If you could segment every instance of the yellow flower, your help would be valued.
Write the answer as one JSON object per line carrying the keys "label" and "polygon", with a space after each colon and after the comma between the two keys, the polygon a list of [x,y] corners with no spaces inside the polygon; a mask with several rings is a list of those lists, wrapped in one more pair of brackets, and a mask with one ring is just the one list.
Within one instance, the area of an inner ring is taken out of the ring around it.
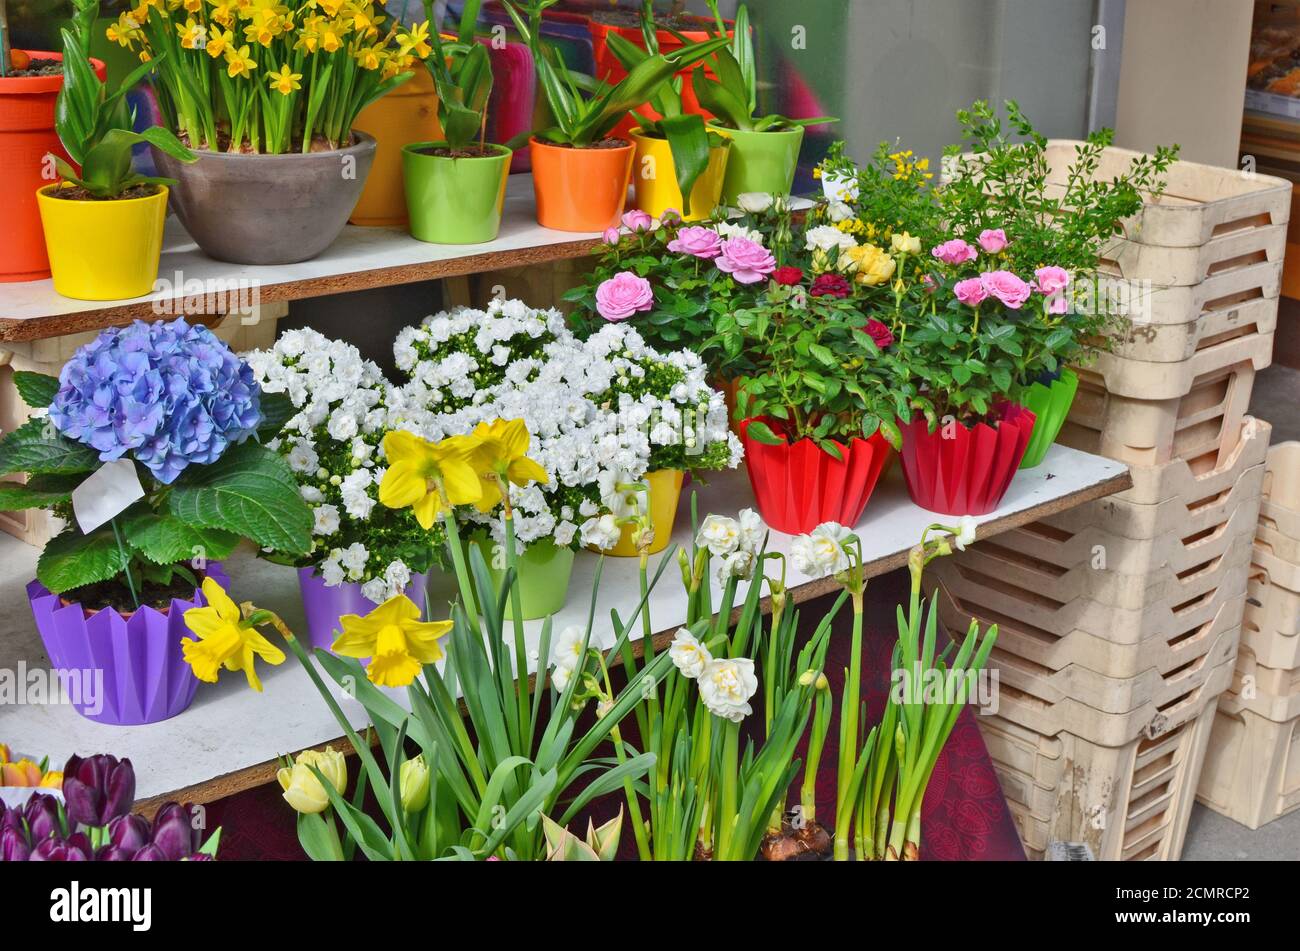
{"label": "yellow flower", "polygon": [[38,765],[30,759],[24,758],[14,763],[6,763],[0,767],[0,786],[17,787],[35,787],[41,784],[42,774]]}
{"label": "yellow flower", "polygon": [[182,48],[189,49],[202,48],[205,40],[206,28],[191,17],[186,20],[185,25],[175,24],[176,29]]}
{"label": "yellow flower", "polygon": [[372,71],[379,69],[382,63],[382,52],[380,48],[372,46],[363,48],[356,51],[354,55],[358,63],[361,68]]}
{"label": "yellow flower", "polygon": [[847,274],[853,275],[855,282],[867,286],[877,286],[887,281],[893,276],[896,265],[894,258],[880,248],[871,244],[865,244],[845,251],[841,254],[838,265],[839,269]]}
{"label": "yellow flower", "polygon": [[413,25],[409,32],[398,32],[396,36],[400,54],[404,56],[412,53],[420,59],[426,59],[433,50],[428,42],[430,27],[428,22]]}
{"label": "yellow flower", "polygon": [[227,65],[228,75],[232,78],[238,77],[251,78],[251,70],[257,66],[257,62],[250,57],[250,46],[246,44],[236,49],[232,46],[225,54]]}
{"label": "yellow flower", "polygon": [[921,242],[919,238],[912,236],[907,231],[900,233],[896,233],[891,236],[891,248],[894,253],[918,254],[921,249]]}
{"label": "yellow flower", "polygon": [[291,766],[282,768],[277,771],[276,777],[283,790],[283,797],[298,813],[313,814],[322,812],[329,804],[329,797],[320,780],[310,767],[314,766],[339,793],[344,793],[347,783],[347,770],[345,758],[341,752],[328,745],[324,751],[305,750],[294,759]]}
{"label": "yellow flower", "polygon": [[199,640],[185,639],[182,644],[184,658],[198,679],[208,682],[216,682],[221,666],[231,671],[244,671],[250,686],[260,692],[262,687],[255,668],[255,659],[259,656],[272,666],[284,663],[285,655],[243,619],[240,609],[214,578],[206,577],[202,585],[202,591],[208,603],[206,607],[191,608],[184,613],[184,623]]}
{"label": "yellow flower", "polygon": [[63,781],[63,771],[47,771],[42,777],[38,787],[45,788],[61,789]]}
{"label": "yellow flower", "polygon": [[379,502],[390,508],[411,507],[422,528],[430,529],[439,515],[453,506],[478,502],[482,494],[479,477],[468,459],[475,446],[472,440],[462,436],[451,437],[435,445],[406,431],[391,431],[385,435],[382,446],[389,464],[379,488]]}
{"label": "yellow flower", "polygon": [[377,685],[389,687],[408,686],[420,672],[424,664],[434,663],[444,655],[437,640],[450,631],[453,625],[451,621],[422,622],[420,609],[405,595],[399,594],[380,605],[364,616],[344,615],[339,620],[342,632],[332,645],[332,650],[339,655],[358,658],[370,657],[371,661],[366,670],[368,679]]}
{"label": "yellow flower", "polygon": [[526,456],[530,441],[530,435],[523,419],[505,420],[497,419],[490,423],[478,423],[471,437],[478,443],[471,460],[476,471],[482,479],[482,496],[476,504],[481,511],[490,511],[502,502],[501,485],[507,481],[522,488],[535,481],[544,484],[550,481],[545,469]]}
{"label": "yellow flower", "polygon": [[422,753],[402,763],[399,770],[399,782],[400,800],[404,811],[409,814],[420,811],[429,802],[430,784],[429,768]]}
{"label": "yellow flower", "polygon": [[385,18],[381,15],[377,14],[373,6],[367,3],[353,1],[345,4],[344,8],[345,16],[350,22],[353,29],[359,34],[369,37],[378,33],[377,26]]}
{"label": "yellow flower", "polygon": [[204,50],[214,59],[222,56],[233,47],[234,38],[232,32],[228,30],[223,30],[218,26],[213,29],[212,35],[208,40]]}
{"label": "yellow flower", "polygon": [[321,9],[327,17],[336,17],[343,5],[343,0],[311,0],[310,6]]}
{"label": "yellow flower", "polygon": [[235,0],[222,0],[214,3],[208,15],[211,21],[227,28],[232,27],[235,17]]}
{"label": "yellow flower", "polygon": [[320,45],[326,52],[332,53],[338,50],[342,45],[342,40],[345,31],[335,22],[324,23],[318,32]]}
{"label": "yellow flower", "polygon": [[184,0],[182,5],[186,12],[193,13],[198,13],[202,7],[202,0]]}
{"label": "yellow flower", "polygon": [[135,19],[132,13],[121,13],[115,24],[110,24],[106,30],[106,38],[124,48],[130,48],[133,42],[142,38],[142,33],[139,27],[139,21]]}
{"label": "yellow flower", "polygon": [[279,72],[271,72],[267,74],[268,83],[280,93],[286,96],[301,88],[300,81],[303,74],[291,72],[289,67],[286,63]]}

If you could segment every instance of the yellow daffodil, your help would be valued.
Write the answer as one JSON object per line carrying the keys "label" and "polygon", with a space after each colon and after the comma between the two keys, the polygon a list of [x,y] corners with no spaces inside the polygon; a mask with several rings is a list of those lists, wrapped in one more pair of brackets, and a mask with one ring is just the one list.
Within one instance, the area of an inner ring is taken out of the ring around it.
{"label": "yellow daffodil", "polygon": [[424,664],[434,663],[444,655],[437,640],[450,631],[453,625],[451,621],[422,622],[420,609],[405,595],[399,594],[380,605],[366,615],[344,615],[339,620],[342,632],[332,645],[332,651],[342,656],[372,659],[366,669],[368,680],[380,686],[401,687],[409,685],[420,672]]}
{"label": "yellow daffodil", "polygon": [[397,32],[396,39],[401,55],[413,54],[420,59],[425,59],[431,54],[432,49],[428,41],[430,28],[429,22],[413,25],[409,32]]}
{"label": "yellow daffodil", "polygon": [[318,31],[320,45],[323,50],[330,53],[337,51],[343,44],[344,29],[336,22],[325,22]]}
{"label": "yellow daffodil", "polygon": [[257,62],[251,58],[249,45],[245,44],[237,49],[233,47],[225,52],[228,75],[232,78],[240,77],[245,78],[251,78],[251,70],[257,66]]}
{"label": "yellow daffodil", "polygon": [[379,47],[370,46],[357,50],[354,54],[358,64],[362,68],[371,71],[377,70],[381,67],[383,58],[382,51]]}
{"label": "yellow daffodil", "polygon": [[260,692],[262,687],[255,668],[255,658],[260,657],[272,666],[284,663],[285,655],[243,619],[240,609],[216,580],[208,576],[203,582],[202,591],[208,606],[192,608],[183,613],[186,627],[197,636],[198,640],[185,639],[182,644],[184,658],[199,680],[215,683],[221,666],[231,671],[244,671],[250,687]]}
{"label": "yellow daffodil", "polygon": [[370,3],[353,1],[345,4],[343,8],[344,14],[353,29],[359,34],[370,37],[378,33],[377,26],[385,18],[378,14]]}
{"label": "yellow daffodil", "polygon": [[490,511],[502,502],[501,488],[507,481],[522,488],[531,482],[548,483],[550,478],[544,468],[526,456],[530,441],[530,435],[523,419],[505,420],[497,419],[489,423],[479,423],[471,435],[477,444],[472,459],[476,472],[482,479],[482,496],[475,505],[483,512]]}
{"label": "yellow daffodil", "polygon": [[109,25],[106,31],[106,38],[124,48],[130,48],[134,41],[143,37],[140,28],[140,21],[136,20],[132,13],[121,13],[115,23]]}
{"label": "yellow daffodil", "polygon": [[185,49],[202,49],[206,38],[206,28],[191,17],[183,24],[175,24],[181,47]]}
{"label": "yellow daffodil", "polygon": [[223,30],[218,26],[213,29],[211,37],[208,39],[205,50],[212,59],[224,56],[227,52],[233,48],[234,37],[232,32],[228,30]]}
{"label": "yellow daffodil", "polygon": [[236,15],[236,4],[231,0],[220,0],[220,2],[215,2],[208,14],[210,21],[228,29],[232,26]]}
{"label": "yellow daffodil", "polygon": [[289,67],[286,63],[278,73],[272,72],[267,74],[268,83],[281,94],[286,96],[301,88],[301,82],[302,74],[291,72]]}
{"label": "yellow daffodil", "polygon": [[320,780],[311,767],[315,767],[337,792],[344,793],[347,785],[347,773],[346,760],[341,752],[327,746],[324,751],[305,750],[295,758],[290,766],[278,769],[276,777],[283,790],[283,797],[298,813],[313,814],[322,812],[329,804],[329,798]]}
{"label": "yellow daffodil", "polygon": [[202,0],[183,0],[182,6],[187,13],[198,13],[202,8]]}
{"label": "yellow daffodil", "polygon": [[452,437],[435,444],[404,431],[391,431],[385,435],[382,446],[389,465],[379,487],[379,501],[390,509],[411,507],[421,527],[430,529],[441,513],[456,505],[478,503],[482,494],[479,477],[469,459],[476,443],[464,436]]}
{"label": "yellow daffodil", "polygon": [[326,16],[331,17],[337,16],[343,5],[343,0],[311,0],[310,5],[323,11]]}

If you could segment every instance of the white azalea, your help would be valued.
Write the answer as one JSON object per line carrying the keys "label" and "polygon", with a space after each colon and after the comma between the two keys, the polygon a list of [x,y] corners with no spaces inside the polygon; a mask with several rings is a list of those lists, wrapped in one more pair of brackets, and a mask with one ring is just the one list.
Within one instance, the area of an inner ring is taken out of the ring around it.
{"label": "white azalea", "polygon": [[689,679],[697,678],[713,659],[711,653],[685,628],[680,628],[670,645],[669,652],[673,663],[682,674]]}
{"label": "white azalea", "polygon": [[753,712],[748,701],[756,692],[758,684],[752,659],[744,658],[714,659],[706,664],[698,679],[698,683],[701,699],[709,711],[715,715],[736,723]]}

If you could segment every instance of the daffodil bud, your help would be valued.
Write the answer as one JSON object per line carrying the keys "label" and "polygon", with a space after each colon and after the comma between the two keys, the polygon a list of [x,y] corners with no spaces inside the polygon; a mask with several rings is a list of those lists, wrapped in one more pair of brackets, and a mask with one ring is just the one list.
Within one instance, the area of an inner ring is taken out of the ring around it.
{"label": "daffodil bud", "polygon": [[816,690],[825,690],[829,689],[829,682],[824,673],[819,673],[816,679]]}
{"label": "daffodil bud", "polygon": [[805,687],[813,685],[816,676],[814,671],[808,670],[801,674],[798,681],[800,685]]}
{"label": "daffodil bud", "polygon": [[402,762],[399,773],[399,787],[402,806],[407,813],[414,813],[423,809],[428,804],[430,793],[430,775],[428,766],[422,754]]}

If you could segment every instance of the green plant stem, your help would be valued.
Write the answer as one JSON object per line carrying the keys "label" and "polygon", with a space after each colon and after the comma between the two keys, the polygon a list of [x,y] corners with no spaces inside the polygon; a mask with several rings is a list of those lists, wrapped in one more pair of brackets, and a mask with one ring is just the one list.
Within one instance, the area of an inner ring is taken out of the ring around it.
{"label": "green plant stem", "polygon": [[851,590],[853,617],[850,666],[847,670],[841,709],[834,848],[834,858],[840,862],[848,859],[849,835],[853,812],[852,791],[852,778],[859,752],[858,735],[858,722],[861,673],[861,658],[863,627],[863,591],[860,585]]}

